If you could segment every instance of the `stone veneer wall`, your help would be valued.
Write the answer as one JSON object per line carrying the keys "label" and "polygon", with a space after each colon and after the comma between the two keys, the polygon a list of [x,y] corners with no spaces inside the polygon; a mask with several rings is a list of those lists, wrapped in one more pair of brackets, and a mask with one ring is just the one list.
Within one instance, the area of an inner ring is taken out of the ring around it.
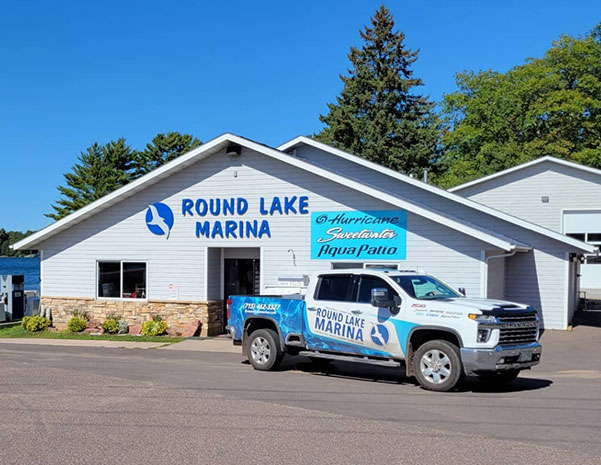
{"label": "stone veneer wall", "polygon": [[97,320],[101,322],[111,313],[120,316],[127,321],[130,325],[139,324],[151,319],[153,315],[158,314],[169,325],[169,334],[180,334],[185,326],[197,319],[201,322],[200,336],[214,336],[222,333],[223,323],[223,301],[210,301],[206,302],[192,301],[128,300],[98,300],[87,298],[63,297],[46,297],[42,296],[40,306],[45,309],[50,308],[52,313],[53,325],[59,329],[66,329],[66,325],[73,312],[77,310],[87,312],[91,320]]}

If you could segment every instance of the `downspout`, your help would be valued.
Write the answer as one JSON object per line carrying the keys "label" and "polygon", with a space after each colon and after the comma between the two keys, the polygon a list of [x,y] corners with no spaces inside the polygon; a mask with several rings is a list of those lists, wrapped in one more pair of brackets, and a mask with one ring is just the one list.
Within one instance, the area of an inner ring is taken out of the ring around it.
{"label": "downspout", "polygon": [[518,249],[514,246],[512,250],[510,252],[502,254],[494,255],[485,258],[485,283],[486,285],[485,290],[485,294],[484,298],[488,298],[488,268],[489,260],[501,258],[505,258],[513,256],[517,253]]}

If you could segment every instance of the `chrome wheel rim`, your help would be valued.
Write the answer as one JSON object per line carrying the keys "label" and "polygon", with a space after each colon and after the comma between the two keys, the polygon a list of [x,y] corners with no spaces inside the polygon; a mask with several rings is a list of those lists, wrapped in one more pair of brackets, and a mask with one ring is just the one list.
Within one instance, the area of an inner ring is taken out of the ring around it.
{"label": "chrome wheel rim", "polygon": [[422,357],[420,361],[420,369],[423,376],[427,381],[433,384],[440,384],[446,381],[450,376],[452,372],[451,362],[448,356],[444,352],[434,349],[426,352]]}
{"label": "chrome wheel rim", "polygon": [[258,337],[252,340],[250,350],[252,359],[256,363],[261,365],[267,363],[270,357],[271,352],[271,348],[269,342],[266,338],[262,337]]}

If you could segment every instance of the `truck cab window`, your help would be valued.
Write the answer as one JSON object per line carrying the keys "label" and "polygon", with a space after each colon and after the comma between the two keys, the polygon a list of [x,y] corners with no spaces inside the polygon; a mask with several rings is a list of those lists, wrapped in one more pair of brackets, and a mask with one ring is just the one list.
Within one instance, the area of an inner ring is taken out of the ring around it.
{"label": "truck cab window", "polygon": [[393,297],[399,295],[390,285],[380,278],[373,276],[369,276],[361,276],[359,284],[359,289],[357,301],[359,303],[371,303],[371,293],[372,289],[377,288],[384,288],[388,289],[389,299],[393,299]]}
{"label": "truck cab window", "polygon": [[317,291],[315,297],[316,300],[336,301],[350,301],[350,293],[352,286],[353,279],[352,275],[327,275],[321,277],[319,282]]}

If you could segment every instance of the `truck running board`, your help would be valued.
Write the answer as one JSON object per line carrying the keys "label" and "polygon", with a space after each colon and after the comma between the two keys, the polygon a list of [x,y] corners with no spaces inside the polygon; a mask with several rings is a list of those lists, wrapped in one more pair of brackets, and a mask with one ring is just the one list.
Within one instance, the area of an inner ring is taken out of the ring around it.
{"label": "truck running board", "polygon": [[366,357],[345,355],[341,355],[326,353],[315,351],[300,351],[298,355],[309,357],[320,358],[340,361],[355,362],[387,367],[400,367],[402,363],[392,360],[388,360],[374,359]]}

